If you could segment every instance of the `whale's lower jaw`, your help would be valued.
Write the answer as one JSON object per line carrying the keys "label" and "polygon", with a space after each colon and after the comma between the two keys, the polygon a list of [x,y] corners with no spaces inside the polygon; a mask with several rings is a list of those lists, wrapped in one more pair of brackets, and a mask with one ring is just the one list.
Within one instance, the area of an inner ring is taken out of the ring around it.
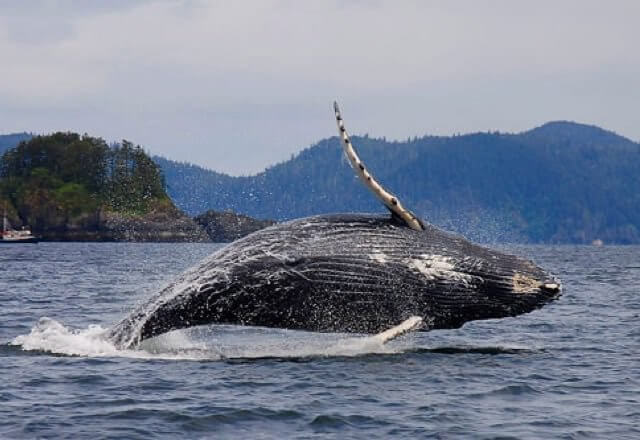
{"label": "whale's lower jaw", "polygon": [[286,328],[325,332],[377,333],[395,326],[413,316],[423,317],[422,330],[457,328],[469,321],[514,316],[537,309],[560,295],[561,287],[559,283],[530,261],[474,245],[460,237],[449,234],[427,224],[424,231],[415,231],[382,217],[367,215],[336,215],[313,217],[280,224],[257,232],[222,249],[137,309],[108,333],[115,343],[123,347],[133,346],[143,340],[171,330],[205,324],[234,324]]}

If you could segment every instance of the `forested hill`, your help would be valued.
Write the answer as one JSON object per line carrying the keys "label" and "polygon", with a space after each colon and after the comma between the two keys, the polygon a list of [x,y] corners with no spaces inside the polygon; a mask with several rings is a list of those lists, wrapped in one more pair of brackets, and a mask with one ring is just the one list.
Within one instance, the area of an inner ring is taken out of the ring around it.
{"label": "forested hill", "polygon": [[[429,136],[398,142],[354,136],[353,142],[372,173],[411,209],[428,221],[481,241],[509,241],[540,243],[590,243],[598,238],[606,243],[640,243],[640,145],[616,134],[596,127],[569,122],[552,122],[529,131],[517,134],[481,133],[449,137]],[[343,157],[337,138],[332,137],[309,147],[290,160],[271,167],[255,176],[232,177],[187,164],[154,157],[163,170],[170,195],[179,207],[194,215],[209,209],[223,210],[228,209],[260,218],[286,219],[328,212],[384,212],[383,208],[359,183]]]}
{"label": "forested hill", "polygon": [[58,132],[50,135],[30,137],[4,152],[0,157],[0,207],[15,228],[28,224],[44,240],[97,240],[178,241],[207,239],[204,231],[176,208],[166,193],[162,172],[141,147],[126,141],[109,146],[103,139],[73,133]]}

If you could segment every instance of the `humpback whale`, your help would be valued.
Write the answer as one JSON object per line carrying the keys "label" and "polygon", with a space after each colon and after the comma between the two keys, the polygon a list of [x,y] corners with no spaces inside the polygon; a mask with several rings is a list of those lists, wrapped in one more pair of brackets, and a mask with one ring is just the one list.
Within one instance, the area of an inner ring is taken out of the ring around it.
{"label": "humpback whale", "polygon": [[144,340],[172,330],[207,324],[233,324],[296,329],[320,332],[380,333],[379,338],[384,341],[417,327],[422,331],[457,328],[469,321],[513,316],[533,311],[561,295],[561,286],[558,280],[529,260],[473,244],[460,236],[443,231],[417,217],[375,179],[359,157],[346,130],[338,105],[333,103],[340,141],[349,162],[361,180],[390,211],[390,215],[352,214],[321,215],[284,222],[253,233],[222,248],[182,275],[133,311],[108,331],[108,337],[119,347],[131,349]]}

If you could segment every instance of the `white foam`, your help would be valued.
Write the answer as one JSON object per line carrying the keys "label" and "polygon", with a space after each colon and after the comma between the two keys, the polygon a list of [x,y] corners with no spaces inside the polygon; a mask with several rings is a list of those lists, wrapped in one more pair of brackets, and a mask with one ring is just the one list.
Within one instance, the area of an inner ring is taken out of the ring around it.
{"label": "white foam", "polygon": [[66,327],[57,321],[43,316],[31,330],[29,334],[16,337],[11,343],[14,345],[20,345],[25,350],[40,350],[55,353],[74,355],[91,355],[98,356],[105,355],[113,351],[114,347],[101,337],[105,330],[99,326],[91,325],[86,329],[82,331],[72,330]]}
{"label": "white foam", "polygon": [[394,327],[392,337],[370,336],[349,336],[342,334],[326,334],[289,330],[217,325],[170,332],[144,341],[138,349],[119,350],[104,336],[108,330],[98,325],[91,325],[85,329],[72,329],[53,319],[42,317],[28,334],[18,336],[10,343],[24,349],[73,356],[96,357],[121,357],[142,359],[195,360],[216,360],[234,358],[288,358],[342,356],[356,356],[379,353],[388,354],[402,352],[407,349],[406,345],[396,343],[387,345],[388,341],[405,333],[407,325]]}
{"label": "white foam", "polygon": [[23,350],[32,351],[39,351],[74,356],[97,357],[115,357],[179,359],[202,359],[202,352],[199,356],[194,355],[194,347],[186,345],[184,353],[168,350],[155,352],[144,350],[122,350],[115,347],[105,336],[107,329],[97,325],[91,325],[84,329],[72,329],[51,318],[43,317],[38,322],[31,330],[29,334],[18,336],[11,341],[12,345],[21,346]]}

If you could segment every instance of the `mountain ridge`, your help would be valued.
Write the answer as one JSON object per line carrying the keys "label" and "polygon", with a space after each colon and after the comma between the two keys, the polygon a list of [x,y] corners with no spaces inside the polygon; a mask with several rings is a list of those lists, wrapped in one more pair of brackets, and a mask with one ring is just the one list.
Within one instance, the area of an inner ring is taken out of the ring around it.
{"label": "mountain ridge", "polygon": [[[566,121],[552,121],[521,133],[481,132],[450,136],[425,136],[400,142],[353,135],[352,140],[371,172],[409,208],[427,221],[482,242],[586,243],[601,239],[606,243],[640,243],[640,144],[597,126]],[[310,215],[334,212],[386,212],[383,208],[356,179],[344,158],[337,137],[330,137],[305,148],[288,160],[271,165],[262,172],[247,176],[231,176],[196,165],[155,156],[154,161],[162,168],[167,184],[167,191],[178,207],[193,216],[210,209],[221,211],[230,210],[257,218],[283,220]]]}
{"label": "mountain ridge", "polygon": [[[640,243],[640,237],[640,145],[624,137],[598,127],[564,121],[555,121],[521,133],[482,132],[452,136],[426,136],[405,141],[390,141],[354,135],[352,140],[371,172],[408,207],[430,222],[482,242],[585,243],[600,240],[610,243]],[[204,207],[220,210],[229,209],[258,218],[274,218],[280,220],[331,212],[384,212],[384,208],[358,182],[344,159],[337,138],[332,136],[302,150],[290,160],[275,164],[252,176],[232,177],[215,173],[216,178],[200,180],[201,186],[185,185],[175,177],[179,168],[169,160],[161,164],[169,185],[168,191],[180,207],[190,213],[196,213]]]}

